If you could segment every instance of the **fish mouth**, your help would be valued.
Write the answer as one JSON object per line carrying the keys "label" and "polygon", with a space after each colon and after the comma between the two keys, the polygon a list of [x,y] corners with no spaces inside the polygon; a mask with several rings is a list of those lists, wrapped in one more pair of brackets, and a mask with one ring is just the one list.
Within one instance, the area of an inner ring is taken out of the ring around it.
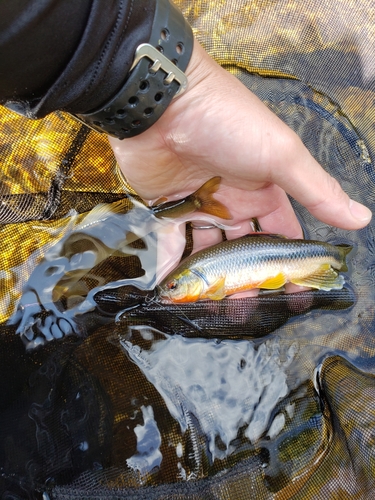
{"label": "fish mouth", "polygon": [[163,289],[162,287],[158,286],[156,288],[155,286],[153,300],[157,301],[155,302],[160,302],[173,303],[174,301],[171,297],[169,292]]}
{"label": "fish mouth", "polygon": [[181,299],[172,298],[168,295],[166,294],[164,295],[158,295],[158,302],[162,303],[173,304],[178,304],[188,302],[185,298]]}

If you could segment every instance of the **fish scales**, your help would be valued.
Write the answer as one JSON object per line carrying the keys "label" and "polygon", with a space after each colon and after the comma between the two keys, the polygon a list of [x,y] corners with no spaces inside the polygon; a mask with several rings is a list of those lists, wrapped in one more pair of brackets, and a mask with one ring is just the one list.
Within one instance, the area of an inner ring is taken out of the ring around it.
{"label": "fish scales", "polygon": [[206,182],[196,191],[184,198],[168,202],[166,198],[161,198],[154,203],[150,208],[155,216],[158,218],[178,218],[197,211],[203,213],[216,216],[228,220],[232,218],[232,217],[229,211],[223,204],[213,197],[213,195],[219,188],[221,181],[221,177],[217,176],[210,179]]}
{"label": "fish scales", "polygon": [[324,242],[304,240],[290,240],[283,237],[250,235],[241,238],[224,242],[197,253],[184,260],[161,284],[159,288],[159,293],[163,297],[178,302],[192,301],[204,298],[219,299],[231,294],[256,288],[279,288],[288,282],[324,289],[342,288],[344,281],[337,271],[346,269],[345,256],[351,251],[351,246],[336,246]]}
{"label": "fish scales", "polygon": [[305,276],[307,267],[313,271],[323,263],[328,263],[337,270],[341,267],[339,251],[332,252],[332,246],[307,243],[303,241],[298,243],[291,241],[274,242],[267,238],[256,238],[256,241],[230,241],[227,245],[207,251],[207,255],[192,257],[190,264],[192,270],[196,266],[205,272],[208,281],[212,281],[222,275],[225,267],[226,277],[226,287],[227,291],[242,290],[244,283],[252,282],[259,284],[277,270],[283,271],[287,277],[294,276]]}

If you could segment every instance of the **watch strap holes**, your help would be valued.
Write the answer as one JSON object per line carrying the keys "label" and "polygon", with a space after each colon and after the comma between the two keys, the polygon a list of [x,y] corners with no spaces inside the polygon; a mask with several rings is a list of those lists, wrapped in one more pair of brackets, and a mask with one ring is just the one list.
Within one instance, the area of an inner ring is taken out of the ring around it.
{"label": "watch strap holes", "polygon": [[178,42],[176,46],[176,50],[177,54],[182,55],[184,52],[184,48],[185,50],[184,44],[182,42]]}
{"label": "watch strap holes", "polygon": [[150,86],[148,81],[146,80],[142,80],[139,85],[139,89],[140,91],[145,92],[149,89],[149,85]]}
{"label": "watch strap holes", "polygon": [[139,99],[135,96],[131,96],[128,100],[129,105],[132,107],[136,107],[139,101]]}
{"label": "watch strap holes", "polygon": [[160,36],[162,40],[167,41],[168,41],[170,37],[170,33],[168,29],[167,28],[163,28],[161,31]]}
{"label": "watch strap holes", "polygon": [[150,117],[153,113],[154,109],[153,111],[153,108],[149,107],[144,110],[144,115],[146,118]]}
{"label": "watch strap holes", "polygon": [[120,109],[116,110],[116,117],[121,119],[125,117],[126,116],[126,112],[125,109]]}

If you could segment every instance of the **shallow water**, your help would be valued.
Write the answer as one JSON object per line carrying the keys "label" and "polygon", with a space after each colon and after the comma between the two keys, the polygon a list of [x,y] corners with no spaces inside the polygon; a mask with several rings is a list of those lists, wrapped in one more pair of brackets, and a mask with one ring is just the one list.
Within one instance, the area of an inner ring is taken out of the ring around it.
{"label": "shallow water", "polygon": [[[80,220],[73,214],[58,244],[45,247],[41,261],[36,265],[22,289],[22,296],[13,315],[8,324],[17,324],[17,333],[21,335],[29,347],[35,347],[53,339],[77,332],[75,318],[96,307],[93,295],[104,288],[115,288],[127,285],[132,285],[141,290],[154,288],[158,278],[157,271],[162,276],[175,265],[184,248],[185,241],[182,226],[165,222],[155,218],[149,210],[136,200],[130,202],[131,209],[124,213],[118,213],[116,209],[119,203],[97,207]],[[132,279],[125,279],[109,282],[103,277],[90,271],[108,258],[115,255],[123,257],[136,256],[143,271],[142,276]],[[82,290],[75,295],[71,292],[79,280],[91,272],[93,278],[99,285],[90,290]],[[61,295],[69,295],[68,307],[60,311],[56,304]],[[51,313],[44,322],[39,321],[39,314],[45,310]],[[145,249],[133,248],[132,243],[140,238]],[[18,274],[21,282],[23,270],[13,269],[13,273]],[[167,238],[169,245],[163,244]],[[32,255],[28,260],[34,260]]]}
{"label": "shallow water", "polygon": [[[244,428],[244,435],[251,443],[255,443],[270,425],[271,414],[277,403],[289,393],[286,370],[294,360],[297,345],[292,345],[283,353],[278,338],[268,340],[257,348],[249,341],[225,341],[218,343],[214,340],[188,339],[183,337],[166,335],[164,339],[154,342],[149,350],[142,349],[130,340],[120,340],[121,345],[162,396],[170,413],[178,422],[183,434],[190,426],[190,415],[194,415],[200,430],[206,436],[210,460],[222,459],[235,452],[237,447],[233,444],[240,428]],[[153,339],[153,330],[134,327],[141,335],[149,340]],[[277,423],[271,419],[272,434],[276,434]]]}
{"label": "shallow water", "polygon": [[[341,294],[318,295],[319,301],[312,307],[312,294],[252,299],[173,308],[157,304],[147,292],[175,264],[185,245],[184,226],[154,218],[149,210],[137,202],[125,202],[120,213],[116,204],[95,210],[83,217],[71,214],[57,245],[43,247],[22,269],[12,269],[22,295],[9,323],[22,340],[34,365],[33,386],[47,387],[29,406],[28,419],[34,424],[38,449],[52,454],[54,438],[51,414],[76,436],[74,452],[79,455],[78,482],[82,476],[93,492],[103,487],[123,488],[210,479],[213,485],[235,470],[241,480],[240,466],[252,471],[252,486],[260,498],[270,498],[275,494],[313,499],[316,492],[350,496],[374,487],[371,473],[372,451],[367,438],[375,428],[374,384],[375,362],[374,310],[375,306],[375,223],[360,231],[350,232],[330,227],[312,218],[302,206],[293,202],[307,238],[354,245],[355,251],[350,255],[345,291]],[[281,117],[297,130],[322,164],[339,178],[348,194],[375,209],[374,171],[366,148],[348,120],[329,102],[319,101],[314,91],[298,82],[289,83],[285,91],[279,80],[266,81],[254,77],[248,84],[261,98],[276,106]],[[83,421],[95,421],[101,430],[95,441],[91,431],[80,427]],[[53,466],[45,466],[51,476],[65,467],[56,451]],[[57,387],[64,386],[69,397],[53,400]],[[337,480],[336,460],[348,482]],[[55,358],[48,362],[43,358],[56,350]],[[130,300],[128,290],[139,290]],[[43,230],[51,230],[47,222]],[[82,400],[86,411],[81,413]]]}

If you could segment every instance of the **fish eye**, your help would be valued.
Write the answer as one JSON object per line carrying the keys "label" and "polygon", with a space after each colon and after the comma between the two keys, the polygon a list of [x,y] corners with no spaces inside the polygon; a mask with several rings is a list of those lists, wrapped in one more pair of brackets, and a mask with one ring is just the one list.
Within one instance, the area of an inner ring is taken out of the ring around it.
{"label": "fish eye", "polygon": [[170,290],[175,290],[177,287],[178,286],[177,281],[172,281],[167,284],[167,288]]}

